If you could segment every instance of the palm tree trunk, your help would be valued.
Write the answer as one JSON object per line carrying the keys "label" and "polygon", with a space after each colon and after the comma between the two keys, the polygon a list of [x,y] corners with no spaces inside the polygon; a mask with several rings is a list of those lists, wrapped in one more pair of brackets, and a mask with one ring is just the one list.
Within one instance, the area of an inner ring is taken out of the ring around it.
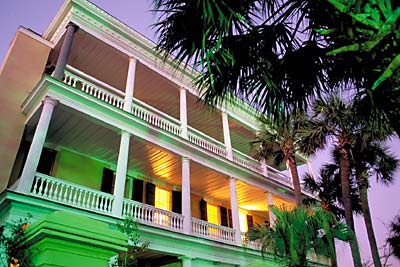
{"label": "palm tree trunk", "polygon": [[350,164],[349,153],[343,147],[340,150],[341,155],[340,160],[340,172],[342,192],[343,205],[344,207],[346,224],[352,229],[354,234],[352,238],[350,238],[350,245],[354,266],[355,267],[362,267],[361,259],[357,239],[355,235],[355,231],[352,210],[352,205],[350,193],[350,184],[349,180],[350,174]]}
{"label": "palm tree trunk", "polygon": [[366,229],[369,242],[372,256],[374,264],[375,267],[381,267],[382,265],[380,259],[379,253],[375,237],[370,210],[368,200],[368,186],[367,181],[365,181],[363,177],[358,177],[359,186],[360,194],[361,207],[364,219]]}
{"label": "palm tree trunk", "polygon": [[290,171],[291,177],[292,175],[292,180],[294,191],[296,203],[297,206],[302,206],[302,197],[301,192],[300,181],[296,163],[294,156],[291,156],[287,161],[288,166]]}

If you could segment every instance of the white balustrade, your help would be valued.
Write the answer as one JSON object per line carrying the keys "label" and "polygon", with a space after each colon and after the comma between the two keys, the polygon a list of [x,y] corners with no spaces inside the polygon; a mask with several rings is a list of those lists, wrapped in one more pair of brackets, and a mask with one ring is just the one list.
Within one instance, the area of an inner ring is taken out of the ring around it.
{"label": "white balustrade", "polygon": [[268,177],[273,179],[279,182],[287,185],[292,186],[291,179],[291,178],[282,173],[278,170],[270,166],[267,166],[268,176]]}
{"label": "white balustrade", "polygon": [[252,170],[258,173],[262,173],[262,168],[260,162],[259,162],[253,158],[247,155],[246,155],[239,151],[234,149],[233,152],[233,161],[237,164]]}
{"label": "white balustrade", "polygon": [[235,243],[235,230],[231,228],[223,226],[210,223],[199,219],[193,218],[191,218],[192,232],[193,235],[206,238],[233,244]]}
{"label": "white balustrade", "polygon": [[218,141],[193,128],[192,127],[188,127],[188,138],[191,143],[193,143],[198,146],[213,153],[225,158],[226,156],[226,152],[225,145]]}
{"label": "white balustrade", "polygon": [[161,112],[145,103],[137,99],[134,98],[131,112],[134,116],[139,118],[156,127],[175,135],[180,136],[181,130],[180,122],[176,119],[166,114]]}
{"label": "white balustrade", "polygon": [[[63,82],[75,88],[79,89],[87,94],[92,96],[96,98],[120,109],[122,109],[124,104],[124,98],[117,94],[124,94],[117,89],[116,89],[102,82],[96,80],[92,77],[93,83],[87,80],[89,76],[84,74],[78,70],[72,68],[72,67],[68,66],[68,69],[72,70],[79,73],[79,76],[71,72],[66,70]],[[82,78],[83,75],[87,76],[86,79]],[[103,89],[106,85],[107,89]]]}
{"label": "white balustrade", "polygon": [[183,215],[161,209],[157,208],[153,206],[137,202],[132,200],[124,199],[123,204],[123,208],[122,213],[123,217],[129,217],[139,222],[147,225],[151,225],[175,231],[182,232],[183,230]]}
{"label": "white balustrade", "polygon": [[103,213],[111,214],[112,204],[114,200],[114,196],[103,192],[94,190],[89,188],[64,181],[53,177],[38,173],[36,173],[30,194],[37,197],[50,200],[80,208]]}

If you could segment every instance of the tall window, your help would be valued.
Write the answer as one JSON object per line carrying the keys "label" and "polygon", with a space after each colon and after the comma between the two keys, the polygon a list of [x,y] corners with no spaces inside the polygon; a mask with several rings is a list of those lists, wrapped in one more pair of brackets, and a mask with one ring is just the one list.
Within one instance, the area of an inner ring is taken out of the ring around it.
{"label": "tall window", "polygon": [[219,224],[218,207],[214,205],[207,203],[207,218],[208,222],[215,224]]}
{"label": "tall window", "polygon": [[248,227],[247,220],[246,215],[247,217],[247,212],[243,211],[244,210],[239,210],[239,215],[240,227],[240,231],[243,232],[248,232]]}
{"label": "tall window", "polygon": [[[164,210],[170,211],[171,209],[171,192],[168,191],[160,188],[156,187],[155,192],[155,207]],[[170,225],[169,218],[169,216],[162,212],[158,211],[154,213],[153,222],[160,225],[166,226]]]}
{"label": "tall window", "polygon": [[161,209],[170,211],[171,209],[171,192],[168,191],[160,188],[156,187],[155,194],[155,207]]}

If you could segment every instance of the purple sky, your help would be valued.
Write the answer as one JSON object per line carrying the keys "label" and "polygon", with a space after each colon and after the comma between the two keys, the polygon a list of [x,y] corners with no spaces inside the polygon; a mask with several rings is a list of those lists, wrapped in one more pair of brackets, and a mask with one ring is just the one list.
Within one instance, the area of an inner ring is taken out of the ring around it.
{"label": "purple sky", "polygon": [[[5,0],[0,2],[0,61],[2,65],[10,43],[19,25],[25,26],[39,33],[43,33],[55,15],[57,11],[62,4],[63,0]],[[386,230],[385,225],[388,225],[394,216],[399,212],[400,206],[400,172],[398,170],[396,183],[390,187],[376,184],[375,180],[371,179],[372,188],[369,190],[370,198],[370,203],[378,245],[382,247],[386,238]],[[151,0],[93,0],[92,2],[112,15],[149,38],[154,40],[154,32],[150,26],[155,21],[151,8]],[[370,259],[369,247],[362,218],[358,216],[355,218],[356,224],[356,229],[363,261]],[[351,256],[347,247],[343,246],[338,248],[339,253],[339,266],[344,267],[351,266]],[[322,153],[312,158],[314,170],[315,174],[323,162],[328,160],[326,153]],[[388,143],[394,153],[400,158],[400,143],[396,140]],[[400,261],[392,259],[393,267],[400,266]]]}

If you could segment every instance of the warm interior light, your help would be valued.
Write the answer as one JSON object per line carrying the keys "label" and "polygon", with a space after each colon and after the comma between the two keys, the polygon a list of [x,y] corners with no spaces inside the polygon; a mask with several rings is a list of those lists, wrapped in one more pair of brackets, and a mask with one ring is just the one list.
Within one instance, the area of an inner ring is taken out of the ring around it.
{"label": "warm interior light", "polygon": [[239,215],[240,231],[243,232],[248,232],[247,217],[246,218],[247,212],[247,211],[240,209],[239,210]]}
{"label": "warm interior light", "polygon": [[169,191],[156,187],[155,196],[155,207],[161,209],[170,211],[171,209],[171,194]]}
{"label": "warm interior light", "polygon": [[207,221],[214,224],[219,224],[218,207],[214,205],[207,203]]}

